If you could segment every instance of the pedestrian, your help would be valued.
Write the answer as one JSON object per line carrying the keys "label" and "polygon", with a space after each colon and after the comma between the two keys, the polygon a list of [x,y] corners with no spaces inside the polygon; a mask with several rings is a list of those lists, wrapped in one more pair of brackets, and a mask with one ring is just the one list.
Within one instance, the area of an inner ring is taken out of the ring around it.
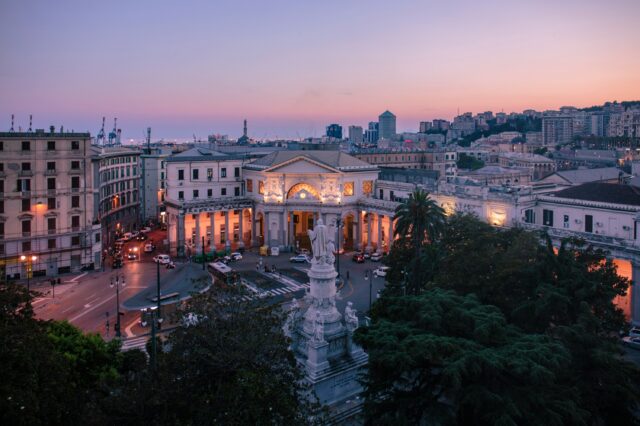
{"label": "pedestrian", "polygon": [[259,262],[257,262],[256,265],[256,271],[259,271]]}

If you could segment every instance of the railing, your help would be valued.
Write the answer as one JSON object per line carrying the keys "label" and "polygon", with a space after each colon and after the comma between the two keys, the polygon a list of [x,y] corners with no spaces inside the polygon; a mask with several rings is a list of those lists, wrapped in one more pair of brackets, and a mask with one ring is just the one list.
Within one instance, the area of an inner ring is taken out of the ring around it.
{"label": "railing", "polygon": [[57,175],[57,170],[53,169],[47,169],[46,171],[45,169],[44,175],[47,176]]}
{"label": "railing", "polygon": [[579,238],[591,243],[622,248],[628,248],[638,250],[640,250],[635,240],[618,237],[607,236],[593,233],[577,231],[573,231],[541,225],[526,223],[522,223],[518,225],[525,229],[537,231],[546,231],[551,237],[560,239],[569,238]]}
{"label": "railing", "polygon": [[18,171],[18,176],[23,177],[29,177],[33,176],[33,171],[31,170],[22,170]]}

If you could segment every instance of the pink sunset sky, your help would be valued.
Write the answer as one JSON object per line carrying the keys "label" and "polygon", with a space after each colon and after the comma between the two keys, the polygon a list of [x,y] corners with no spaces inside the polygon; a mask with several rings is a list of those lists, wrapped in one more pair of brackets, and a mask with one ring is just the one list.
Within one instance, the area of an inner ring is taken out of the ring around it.
{"label": "pink sunset sky", "polygon": [[0,69],[0,129],[9,129],[11,113],[17,115],[17,125],[28,127],[28,114],[34,114],[35,127],[60,126],[97,133],[103,115],[110,126],[115,115],[126,138],[141,138],[146,127],[151,125],[155,138],[204,137],[212,132],[240,136],[244,117],[249,120],[249,134],[255,138],[321,136],[329,123],[365,126],[387,108],[398,116],[398,130],[416,130],[420,121],[441,118],[451,119],[458,112],[543,110],[568,105],[583,107],[610,101],[640,99],[640,0],[436,1],[247,1],[112,1],[108,2],[23,0],[0,2],[0,50],[3,60]]}

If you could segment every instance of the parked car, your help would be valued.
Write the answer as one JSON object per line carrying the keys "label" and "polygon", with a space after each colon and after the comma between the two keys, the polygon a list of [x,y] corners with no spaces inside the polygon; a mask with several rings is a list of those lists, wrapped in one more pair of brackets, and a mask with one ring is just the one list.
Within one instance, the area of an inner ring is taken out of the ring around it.
{"label": "parked car", "polygon": [[170,262],[166,264],[166,268],[169,269],[174,269],[175,267],[175,263],[172,261],[170,261]]}
{"label": "parked car", "polygon": [[307,256],[303,254],[299,254],[290,258],[290,262],[295,263],[304,263],[309,262],[309,260]]}
{"label": "parked car", "polygon": [[153,256],[153,261],[157,263],[163,264],[167,264],[171,263],[171,259],[170,259],[169,255],[165,254],[160,254],[154,257]]}
{"label": "parked car", "polygon": [[151,243],[146,243],[144,247],[144,252],[146,253],[150,253],[154,251],[155,250],[155,246]]}
{"label": "parked car", "polygon": [[127,255],[127,259],[130,260],[136,260],[137,258],[137,254],[134,252],[129,252]]}
{"label": "parked car", "polygon": [[640,327],[632,327],[629,331],[629,336],[634,337],[640,337]]}
{"label": "parked car", "polygon": [[371,254],[370,260],[374,262],[379,262],[382,258],[383,257],[382,253],[378,252],[374,252],[376,253]]}
{"label": "parked car", "polygon": [[137,238],[138,234],[139,236],[139,231],[132,231],[131,233],[131,237],[132,239]]}
{"label": "parked car", "polygon": [[296,250],[296,254],[300,255],[304,255],[309,256],[310,254],[309,250],[305,248],[300,249]]}
{"label": "parked car", "polygon": [[623,344],[632,348],[640,350],[640,337],[639,337],[628,336],[623,338]]}
{"label": "parked car", "polygon": [[352,258],[352,262],[353,261],[357,263],[364,263],[365,261],[364,255],[361,253],[355,253]]}
{"label": "parked car", "polygon": [[121,239],[126,242],[130,241],[133,237],[132,233],[130,232],[128,232],[124,234]]}
{"label": "parked car", "polygon": [[238,261],[242,259],[243,258],[241,253],[237,252],[234,252],[229,255],[231,256],[229,256],[232,261]]}
{"label": "parked car", "polygon": [[147,237],[144,233],[140,233],[136,238],[136,240],[140,241],[144,241],[148,238]]}
{"label": "parked car", "polygon": [[373,271],[373,275],[376,277],[385,277],[387,274],[390,268],[391,267],[386,266],[383,266],[379,267]]}
{"label": "parked car", "polygon": [[151,228],[149,227],[143,227],[140,231],[141,233],[145,233],[145,234],[151,231]]}
{"label": "parked car", "polygon": [[371,253],[369,252],[366,252],[362,253],[362,254],[365,260],[371,258]]}

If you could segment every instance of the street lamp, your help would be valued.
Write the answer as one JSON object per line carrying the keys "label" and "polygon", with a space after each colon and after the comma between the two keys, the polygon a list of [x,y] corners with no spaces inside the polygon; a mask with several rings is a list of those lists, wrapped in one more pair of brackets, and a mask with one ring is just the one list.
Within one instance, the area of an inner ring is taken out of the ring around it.
{"label": "street lamp", "polygon": [[366,269],[365,272],[364,279],[369,282],[369,311],[371,310],[372,300],[372,284],[374,276],[373,271],[372,269]]}
{"label": "street lamp", "polygon": [[337,269],[338,277],[340,277],[340,249],[341,231],[342,221],[340,217],[336,217],[337,238],[337,252],[336,256],[337,260]]}
{"label": "street lamp", "polygon": [[121,337],[121,329],[119,305],[119,296],[120,286],[124,287],[125,283],[124,276],[115,274],[115,281],[113,276],[110,281],[110,286],[112,289],[115,285],[116,291],[116,314],[115,335],[116,339]]}
{"label": "street lamp", "polygon": [[27,276],[27,285],[28,293],[30,290],[30,272],[32,271],[33,263],[37,260],[37,256],[34,255],[30,256],[20,255],[20,259],[25,265],[26,272]]}

